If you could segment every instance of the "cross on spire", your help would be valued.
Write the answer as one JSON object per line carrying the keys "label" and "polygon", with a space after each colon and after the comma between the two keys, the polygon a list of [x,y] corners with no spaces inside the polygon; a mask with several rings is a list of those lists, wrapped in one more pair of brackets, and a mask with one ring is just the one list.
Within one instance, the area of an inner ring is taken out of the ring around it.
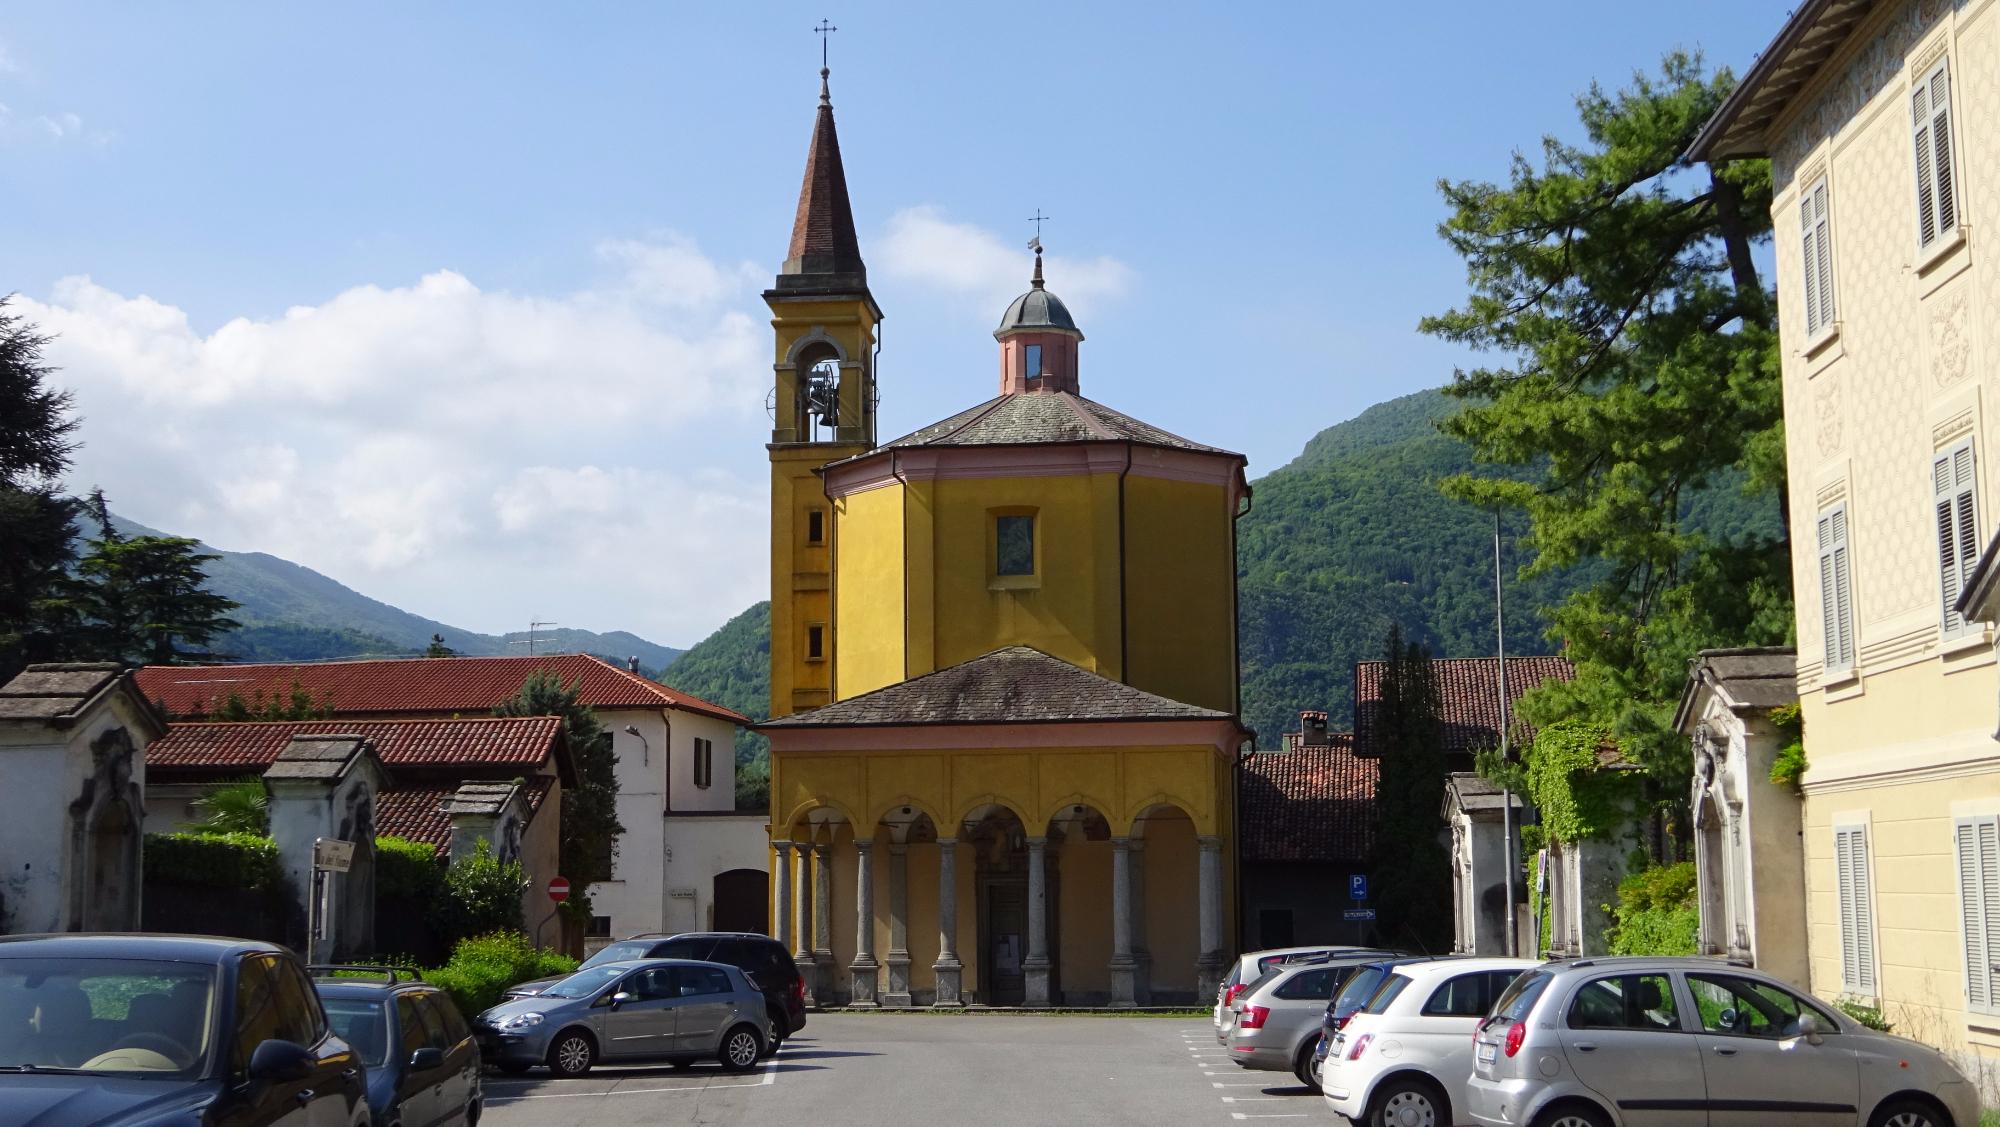
{"label": "cross on spire", "polygon": [[1038,244],[1039,242],[1042,222],[1051,218],[1041,213],[1038,207],[1037,214],[1031,217],[1029,221],[1034,222],[1036,226],[1036,230],[1035,237]]}
{"label": "cross on spire", "polygon": [[824,17],[813,30],[822,37],[822,70],[826,70],[828,66],[828,42],[830,34],[839,30]]}

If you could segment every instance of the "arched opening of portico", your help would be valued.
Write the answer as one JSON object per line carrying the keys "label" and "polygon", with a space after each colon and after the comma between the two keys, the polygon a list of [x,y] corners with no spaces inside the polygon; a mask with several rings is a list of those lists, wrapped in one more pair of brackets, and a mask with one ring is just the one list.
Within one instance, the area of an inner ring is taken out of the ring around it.
{"label": "arched opening of portico", "polygon": [[1200,844],[1195,823],[1185,811],[1169,802],[1150,806],[1135,817],[1130,837],[1134,960],[1137,964],[1136,1004],[1199,1002],[1196,964],[1201,954],[1199,880]]}

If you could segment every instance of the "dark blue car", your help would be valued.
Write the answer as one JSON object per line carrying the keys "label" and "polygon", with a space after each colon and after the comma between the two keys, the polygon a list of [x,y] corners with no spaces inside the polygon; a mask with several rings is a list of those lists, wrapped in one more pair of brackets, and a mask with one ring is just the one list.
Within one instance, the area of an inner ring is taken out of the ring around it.
{"label": "dark blue car", "polygon": [[361,1060],[330,1027],[305,969],[288,950],[266,943],[210,937],[72,934],[0,937],[0,1124],[34,1124],[38,1127],[364,1127],[369,1121]]}
{"label": "dark blue car", "polygon": [[408,971],[382,967],[316,966],[312,968],[319,996],[333,1027],[360,1055],[367,1070],[367,1098],[375,1127],[467,1127],[478,1122],[481,1106],[480,1057],[473,1033],[450,996]]}

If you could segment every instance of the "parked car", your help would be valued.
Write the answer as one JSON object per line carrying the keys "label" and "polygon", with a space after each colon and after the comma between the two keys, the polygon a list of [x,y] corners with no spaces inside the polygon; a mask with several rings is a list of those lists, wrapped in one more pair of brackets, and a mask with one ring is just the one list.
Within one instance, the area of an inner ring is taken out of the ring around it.
{"label": "parked car", "polygon": [[1305,1085],[1317,1092],[1319,1086],[1310,1069],[1326,1004],[1357,967],[1379,958],[1375,953],[1337,955],[1310,962],[1277,965],[1243,989],[1226,1013],[1217,1040],[1230,1050],[1230,1059],[1240,1067],[1253,1070],[1290,1071]]}
{"label": "parked car", "polygon": [[1329,1050],[1333,1040],[1351,1017],[1363,1008],[1395,968],[1406,965],[1436,961],[1446,957],[1404,955],[1362,964],[1352,972],[1324,1009],[1319,1040],[1316,1046],[1311,1068],[1316,1076]]}
{"label": "parked car", "polygon": [[717,1059],[728,1071],[748,1071],[764,1056],[772,1042],[765,998],[740,969],[720,963],[649,959],[606,963],[580,970],[532,996],[508,1000],[478,1015],[473,1024],[483,1053],[503,1070],[514,1074],[543,1063],[559,1076],[580,1076],[601,1060],[662,1059],[682,1068],[702,1059]]}
{"label": "parked car", "polygon": [[[316,988],[332,1028],[357,1052],[366,1068],[368,1102],[374,1127],[428,1127],[435,1124],[468,1127],[478,1121],[482,1105],[481,1060],[471,1028],[449,995],[409,972],[385,967],[313,966]],[[365,972],[378,977],[352,977],[353,972]]]}
{"label": "parked car", "polygon": [[115,1124],[119,1127],[236,1127],[245,1123],[281,1127],[366,1127],[369,1120],[361,1060],[330,1027],[305,970],[290,952],[268,943],[218,938],[132,934],[67,934],[0,937],[0,1074],[0,1124]]}
{"label": "parked car", "polygon": [[[642,935],[608,945],[591,956],[578,969],[584,969],[619,961],[666,958],[724,963],[743,971],[766,997],[772,1047],[804,1028],[807,1019],[803,982],[792,956],[778,940],[764,934],[731,932],[703,932],[671,935]],[[563,978],[559,976],[519,984],[505,991],[508,999],[533,996]]]}
{"label": "parked car", "polygon": [[1386,955],[1391,953],[1363,947],[1325,945],[1318,945],[1277,948],[1246,953],[1235,958],[1219,985],[1212,1023],[1220,1030],[1226,1012],[1242,989],[1273,968],[1289,962],[1309,961],[1338,954],[1369,952]]}
{"label": "parked car", "polygon": [[1532,960],[1513,958],[1457,958],[1406,963],[1387,969],[1369,999],[1331,1035],[1318,1076],[1327,1103],[1334,1112],[1366,1127],[1402,1127],[1407,1124],[1443,1127],[1460,1121],[1453,1117],[1464,1107],[1463,1086],[1471,1070],[1471,1035],[1515,977],[1539,964]]}
{"label": "parked car", "polygon": [[1656,1127],[1705,1118],[1710,1127],[1759,1127],[1771,1123],[1916,1127],[1975,1127],[1980,1113],[1976,1089],[1941,1053],[1917,1042],[1869,1030],[1824,1003],[1754,970],[1710,958],[1595,958],[1546,964],[1517,978],[1477,1030],[1466,1101],[1471,1120],[1490,1127]]}

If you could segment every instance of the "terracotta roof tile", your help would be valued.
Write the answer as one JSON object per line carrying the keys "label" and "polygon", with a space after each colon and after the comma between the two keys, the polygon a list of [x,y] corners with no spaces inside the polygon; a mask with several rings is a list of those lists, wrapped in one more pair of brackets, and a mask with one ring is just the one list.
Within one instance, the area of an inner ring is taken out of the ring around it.
{"label": "terracotta roof tile", "polygon": [[1239,829],[1244,861],[1366,861],[1372,853],[1375,827],[1375,801],[1379,770],[1377,761],[1355,757],[1352,734],[1336,732],[1325,746],[1299,746],[1287,752],[1260,752],[1245,762],[1239,793]]}
{"label": "terracotta roof tile", "polygon": [[550,671],[566,685],[581,681],[581,701],[595,708],[676,708],[746,725],[752,721],[738,713],[644,678],[589,654],[539,656],[422,658],[305,663],[143,667],[136,672],[139,689],[150,700],[160,701],[171,716],[194,717],[215,713],[232,693],[247,701],[288,698],[295,683],[334,709],[334,715],[483,715],[516,694],[532,672]]}
{"label": "terracotta roof tile", "polygon": [[[1497,678],[1498,664],[1495,658],[1439,658],[1431,660],[1438,687],[1446,753],[1470,756],[1479,749],[1497,747],[1500,719]],[[1385,661],[1358,662],[1355,667],[1355,755],[1372,759],[1381,755],[1376,729]],[[1507,658],[1509,711],[1525,692],[1547,680],[1573,680],[1575,668],[1564,658],[1552,656],[1527,656]]]}
{"label": "terracotta roof tile", "polygon": [[[457,792],[458,786],[388,788],[377,794],[376,831],[380,836],[395,836],[436,846],[441,857],[448,856],[450,843],[450,817],[441,811],[443,803]],[[539,810],[549,793],[551,780],[544,776],[525,779],[523,790],[532,812]]]}
{"label": "terracotta roof tile", "polygon": [[807,712],[762,724],[761,729],[939,724],[986,724],[1034,722],[1229,719],[1229,714],[1176,701],[1128,686],[1027,646],[1000,648],[966,662]]}
{"label": "terracotta roof tile", "polygon": [[543,764],[556,748],[561,722],[557,717],[510,718],[292,721],[286,722],[179,722],[145,749],[147,770],[180,773],[263,768],[274,762],[295,735],[356,735],[372,741],[384,766],[433,768],[512,766],[530,770]]}

